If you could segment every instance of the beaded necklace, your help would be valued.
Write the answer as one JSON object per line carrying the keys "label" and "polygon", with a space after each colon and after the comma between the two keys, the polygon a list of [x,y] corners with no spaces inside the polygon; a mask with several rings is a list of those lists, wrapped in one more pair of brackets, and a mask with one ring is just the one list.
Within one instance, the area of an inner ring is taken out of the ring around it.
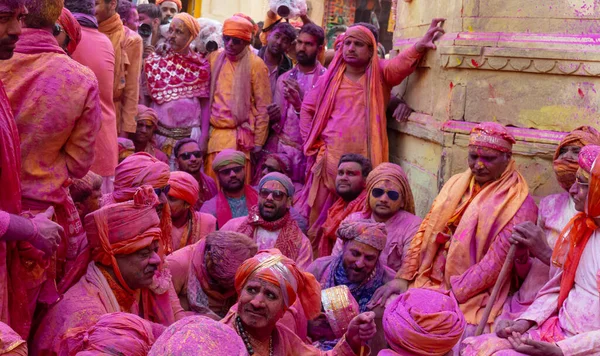
{"label": "beaded necklace", "polygon": [[[254,355],[255,352],[250,342],[250,337],[243,327],[242,322],[240,316],[236,316],[236,325],[238,334],[240,335],[242,339],[249,354],[250,355]],[[274,356],[273,341],[272,334],[269,340],[269,356]]]}

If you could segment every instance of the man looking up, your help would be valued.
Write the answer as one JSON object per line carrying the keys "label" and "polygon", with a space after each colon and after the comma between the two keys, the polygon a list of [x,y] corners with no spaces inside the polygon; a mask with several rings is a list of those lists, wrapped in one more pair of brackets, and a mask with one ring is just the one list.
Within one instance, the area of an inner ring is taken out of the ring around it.
{"label": "man looking up", "polygon": [[217,195],[218,191],[215,181],[201,170],[203,166],[203,156],[197,141],[190,138],[179,140],[174,148],[173,154],[176,159],[177,166],[179,170],[189,173],[197,180],[200,189],[198,201],[193,209],[200,210],[205,202],[211,199]]}
{"label": "man looking up", "polygon": [[170,23],[177,13],[178,14],[182,9],[182,2],[179,0],[157,0],[156,3],[160,8],[162,13],[163,21],[165,23]]}
{"label": "man looking up", "polygon": [[272,95],[274,93],[278,78],[284,73],[292,69],[293,65],[292,61],[286,54],[296,39],[296,32],[292,25],[286,22],[280,22],[273,28],[268,37],[268,44],[259,51],[258,55],[265,63],[268,69]]}

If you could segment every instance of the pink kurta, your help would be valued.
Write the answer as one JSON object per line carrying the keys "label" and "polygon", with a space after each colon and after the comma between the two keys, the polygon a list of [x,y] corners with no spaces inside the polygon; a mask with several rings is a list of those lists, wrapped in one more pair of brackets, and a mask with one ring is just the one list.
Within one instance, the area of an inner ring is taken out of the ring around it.
{"label": "pink kurta", "polygon": [[115,170],[118,163],[117,129],[115,107],[113,100],[113,88],[115,64],[114,50],[110,41],[107,36],[101,33],[96,28],[82,27],[82,38],[75,51],[72,55],[73,59],[91,69],[94,73],[98,81],[100,96],[100,104],[102,115],[101,125],[97,136],[95,148],[95,158],[90,170],[104,177],[114,176]]}
{"label": "pink kurta", "polygon": [[[188,233],[189,228],[188,223],[184,224],[180,229],[172,225],[172,232],[173,252],[183,247],[194,244],[203,239],[210,233],[216,231],[216,218],[210,214],[193,211],[191,213],[195,215],[194,223],[199,224],[199,228],[194,228],[190,237]],[[187,241],[182,241],[185,232]]]}
{"label": "pink kurta", "polygon": [[[385,222],[387,233],[386,245],[380,256],[380,260],[383,265],[387,266],[395,271],[399,270],[402,264],[404,257],[407,253],[412,239],[419,229],[422,219],[401,209],[392,217]],[[343,252],[343,241],[338,238],[333,250],[332,256]],[[362,212],[350,214],[347,219],[351,220],[359,218],[369,219],[375,221],[371,216],[367,216]]]}

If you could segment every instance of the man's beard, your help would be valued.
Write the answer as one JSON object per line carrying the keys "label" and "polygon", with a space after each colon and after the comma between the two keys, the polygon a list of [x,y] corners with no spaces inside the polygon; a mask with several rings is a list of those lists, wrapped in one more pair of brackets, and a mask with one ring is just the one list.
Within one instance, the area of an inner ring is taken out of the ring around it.
{"label": "man's beard", "polygon": [[[307,66],[311,66],[315,64],[317,56],[315,55],[311,57],[310,57],[304,52],[299,52],[296,54],[296,58],[299,64]],[[301,56],[299,56],[300,53],[304,53],[304,57],[302,60]]]}
{"label": "man's beard", "polygon": [[349,202],[353,201],[354,200],[361,194],[362,190],[358,191],[354,191],[342,192],[344,193],[337,192],[337,193],[344,201]]}

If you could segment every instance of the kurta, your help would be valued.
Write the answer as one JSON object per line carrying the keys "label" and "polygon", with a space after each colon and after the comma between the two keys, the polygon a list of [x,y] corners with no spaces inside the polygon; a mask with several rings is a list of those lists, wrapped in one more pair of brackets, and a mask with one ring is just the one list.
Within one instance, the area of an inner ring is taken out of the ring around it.
{"label": "kurta", "polygon": [[[189,212],[195,215],[193,218],[181,227],[172,226],[171,235],[172,233],[173,251],[175,251],[186,246],[192,245],[206,237],[210,233],[216,231],[216,218],[210,214],[202,213],[194,211]],[[190,233],[190,224],[192,225]]]}
{"label": "kurta", "polygon": [[[411,240],[417,232],[420,226],[422,219],[401,209],[392,217],[385,222],[387,233],[386,245],[379,258],[382,264],[390,268],[395,271],[399,270],[402,264],[403,259],[407,255]],[[367,216],[362,212],[350,214],[347,219],[351,220],[361,218],[368,219],[374,222],[373,216]],[[335,244],[332,255],[340,254],[343,250],[343,241],[338,239]]]}
{"label": "kurta", "polygon": [[[232,198],[226,197],[232,215],[232,219],[235,218],[243,217],[248,215],[248,208],[247,203],[246,196],[242,196],[241,198]],[[200,210],[200,212],[209,214],[217,218],[218,218],[218,195],[205,202]],[[218,226],[219,230],[223,226]]]}
{"label": "kurta", "polygon": [[96,29],[82,26],[82,38],[76,49],[72,55],[73,59],[91,69],[94,73],[98,81],[100,96],[100,104],[102,115],[101,125],[96,140],[94,161],[90,170],[104,177],[114,176],[115,170],[118,162],[117,132],[115,106],[113,100],[114,73],[115,67],[115,59],[114,50],[110,41],[107,37]]}

